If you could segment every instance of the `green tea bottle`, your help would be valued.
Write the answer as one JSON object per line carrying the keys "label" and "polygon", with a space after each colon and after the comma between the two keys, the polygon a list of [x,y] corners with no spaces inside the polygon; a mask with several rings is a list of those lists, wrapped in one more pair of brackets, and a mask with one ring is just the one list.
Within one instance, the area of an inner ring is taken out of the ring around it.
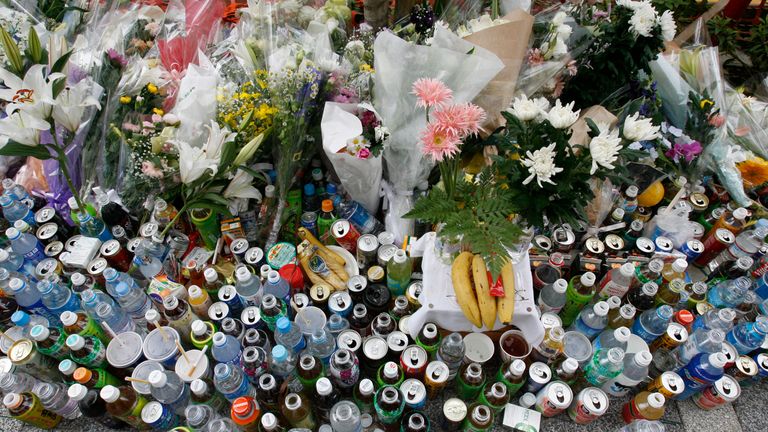
{"label": "green tea bottle", "polygon": [[563,323],[563,327],[570,326],[578,316],[581,311],[592,299],[595,293],[595,288],[594,286],[596,278],[593,272],[587,272],[580,276],[575,276],[571,279],[566,291],[566,302],[563,308],[559,313]]}
{"label": "green tea bottle", "polygon": [[394,255],[387,264],[387,285],[391,293],[392,297],[403,295],[411,279],[412,267],[412,262],[411,260],[402,249],[398,249]]}

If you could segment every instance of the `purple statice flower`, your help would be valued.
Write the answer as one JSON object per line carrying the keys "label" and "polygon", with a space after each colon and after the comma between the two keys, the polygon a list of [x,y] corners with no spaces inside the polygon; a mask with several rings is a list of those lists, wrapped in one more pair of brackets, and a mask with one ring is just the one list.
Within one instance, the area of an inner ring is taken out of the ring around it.
{"label": "purple statice flower", "polygon": [[688,164],[698,155],[703,151],[703,148],[699,142],[694,140],[686,143],[677,142],[664,154],[669,158],[677,162],[683,157]]}
{"label": "purple statice flower", "polygon": [[127,64],[127,59],[115,50],[114,48],[109,48],[106,53],[109,60],[113,66],[120,68],[124,68]]}

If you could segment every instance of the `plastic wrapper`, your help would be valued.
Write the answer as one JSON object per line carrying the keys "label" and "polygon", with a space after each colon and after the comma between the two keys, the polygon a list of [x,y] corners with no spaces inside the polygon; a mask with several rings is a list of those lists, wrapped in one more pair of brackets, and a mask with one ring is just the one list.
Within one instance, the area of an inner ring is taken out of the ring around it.
{"label": "plastic wrapper", "polygon": [[384,158],[388,175],[386,191],[389,204],[385,218],[386,229],[393,233],[398,242],[413,232],[413,221],[401,218],[412,206],[412,192],[418,184],[426,180],[435,163],[423,157],[420,147],[419,136],[426,124],[423,110],[417,107],[415,96],[410,93],[413,82],[422,77],[440,78],[449,88],[454,89],[454,100],[461,102],[471,101],[503,67],[501,60],[491,53],[457,37],[444,28],[436,27],[433,46],[413,45],[388,32],[379,33],[374,44],[375,66],[375,90],[374,106],[391,133],[389,143],[384,152]]}
{"label": "plastic wrapper", "polygon": [[183,77],[179,83],[175,106],[171,112],[183,120],[177,130],[176,139],[187,142],[196,147],[201,147],[204,143],[207,136],[204,132],[206,127],[216,116],[217,101],[216,101],[218,74],[215,67],[201,51],[197,56],[197,64],[189,64]]}
{"label": "plastic wrapper", "polygon": [[345,190],[354,200],[361,203],[372,215],[377,213],[380,200],[380,186],[382,174],[382,156],[361,159],[344,151],[348,140],[360,136],[363,132],[362,124],[355,112],[360,108],[355,104],[343,104],[327,102],[324,109],[321,127],[324,153],[333,166],[333,168]]}

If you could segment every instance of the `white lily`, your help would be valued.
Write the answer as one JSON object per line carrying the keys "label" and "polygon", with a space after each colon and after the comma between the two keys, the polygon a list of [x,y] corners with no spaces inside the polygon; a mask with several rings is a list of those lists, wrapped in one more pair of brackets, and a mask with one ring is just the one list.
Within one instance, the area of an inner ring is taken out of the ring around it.
{"label": "white lily", "polygon": [[221,152],[225,143],[235,140],[236,135],[235,133],[231,133],[228,127],[220,128],[217,122],[211,120],[211,125],[206,127],[209,131],[209,137],[207,142],[205,145],[205,152],[208,159],[219,161],[221,157]]}
{"label": "white lily", "polygon": [[40,131],[50,129],[49,123],[40,119],[32,114],[21,110],[17,110],[6,117],[0,120],[0,143],[4,146],[10,139],[18,143],[30,146],[36,146],[40,144]]}
{"label": "white lily", "polygon": [[18,110],[23,110],[39,119],[44,119],[50,116],[52,107],[54,103],[52,86],[56,79],[64,77],[64,75],[59,73],[50,74],[47,78],[43,75],[45,65],[33,65],[26,73],[23,80],[7,70],[0,68],[0,78],[4,83],[6,89],[0,89],[0,98],[9,102],[6,108],[6,113],[10,114]]}
{"label": "white lily", "polygon": [[179,154],[179,168],[181,181],[185,184],[190,184],[204,175],[210,169],[214,175],[218,169],[218,160],[208,159],[205,152],[202,148],[195,147],[184,141],[177,141],[176,144]]}
{"label": "white lily", "polygon": [[253,181],[253,176],[243,170],[239,169],[227,187],[223,192],[223,196],[228,199],[237,198],[255,199],[260,202],[262,200],[262,196],[259,190],[252,185]]}
{"label": "white lily", "polygon": [[102,109],[97,99],[91,94],[91,90],[96,86],[97,93],[100,94],[103,89],[97,84],[92,82],[88,79],[85,79],[72,86],[65,88],[56,98],[56,103],[53,108],[52,115],[57,125],[60,125],[70,131],[75,133],[79,129],[85,110],[90,106],[95,106],[99,109]]}

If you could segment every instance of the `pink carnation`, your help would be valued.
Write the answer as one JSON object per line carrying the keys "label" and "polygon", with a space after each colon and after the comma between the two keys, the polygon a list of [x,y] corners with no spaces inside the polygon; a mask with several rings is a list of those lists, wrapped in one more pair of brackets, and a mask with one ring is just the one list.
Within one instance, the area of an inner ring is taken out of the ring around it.
{"label": "pink carnation", "polygon": [[369,149],[367,148],[363,148],[359,150],[356,156],[357,158],[362,159],[368,159],[371,155],[371,153]]}
{"label": "pink carnation", "polygon": [[481,108],[471,103],[462,103],[445,107],[439,110],[434,113],[434,121],[438,130],[450,135],[455,135],[462,139],[467,136],[478,132],[482,123],[486,117],[485,111]]}
{"label": "pink carnation", "polygon": [[422,146],[422,151],[425,155],[429,156],[435,161],[440,162],[446,157],[451,157],[458,153],[461,140],[458,135],[452,134],[444,130],[440,130],[437,124],[430,122],[421,135]]}
{"label": "pink carnation", "polygon": [[712,116],[710,116],[708,121],[710,125],[711,125],[717,128],[722,127],[725,123],[725,117],[719,114]]}
{"label": "pink carnation", "polygon": [[161,170],[156,167],[152,162],[148,161],[143,161],[141,165],[141,170],[144,175],[155,178],[162,178],[163,174]]}
{"label": "pink carnation", "polygon": [[443,82],[437,79],[429,78],[420,78],[413,83],[412,89],[412,93],[418,97],[417,106],[424,107],[442,107],[450,102],[452,98],[452,90],[447,87]]}

